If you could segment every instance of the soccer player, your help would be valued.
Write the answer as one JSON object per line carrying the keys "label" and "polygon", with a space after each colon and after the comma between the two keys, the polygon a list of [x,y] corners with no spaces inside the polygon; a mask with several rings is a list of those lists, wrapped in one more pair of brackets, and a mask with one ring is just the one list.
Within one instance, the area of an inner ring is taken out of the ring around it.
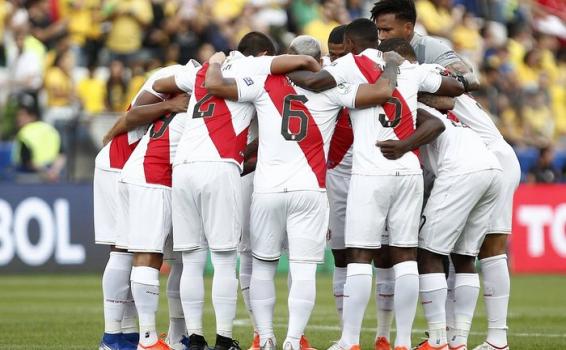
{"label": "soccer player", "polygon": [[[359,346],[359,335],[364,312],[369,299],[373,273],[371,264],[375,250],[381,248],[381,239],[387,223],[388,238],[395,275],[395,290],[401,293],[394,301],[397,330],[396,349],[411,348],[411,333],[418,297],[418,272],[416,260],[418,225],[422,203],[422,174],[417,156],[411,152],[396,160],[389,160],[383,157],[374,142],[407,138],[415,132],[415,115],[418,91],[433,92],[450,95],[457,95],[463,93],[463,86],[455,79],[441,76],[436,65],[418,65],[405,62],[400,68],[401,75],[398,81],[398,86],[391,100],[378,110],[351,111],[354,134],[354,147],[352,177],[348,193],[346,221],[346,245],[349,249],[350,258],[348,262],[346,284],[343,293],[349,297],[344,300],[342,337],[333,349],[350,349]],[[377,30],[372,22],[366,19],[357,19],[347,26],[344,42],[350,54],[339,59],[317,74],[303,74],[301,84],[314,84],[320,88],[346,82],[361,83],[374,81],[380,72],[378,66],[382,60],[382,53],[377,50]]]}
{"label": "soccer player", "polygon": [[[207,75],[207,85],[212,93],[241,101],[253,101],[258,114],[259,134],[258,162],[254,182],[254,192],[251,212],[252,248],[254,257],[251,286],[251,300],[262,348],[271,349],[276,346],[272,323],[275,294],[273,279],[284,240],[288,241],[290,268],[292,283],[289,294],[289,324],[287,336],[283,345],[284,349],[301,349],[300,340],[314,304],[316,263],[323,260],[325,234],[328,223],[327,198],[325,193],[326,155],[338,112],[344,105],[350,108],[372,106],[387,101],[392,92],[395,82],[397,65],[391,65],[375,85],[357,86],[341,85],[322,94],[317,94],[293,86],[285,76],[277,75],[249,77],[234,80],[222,79],[218,65],[212,65]],[[299,36],[291,44],[290,53],[308,53],[320,60],[320,44],[313,37]]]}
{"label": "soccer player", "polygon": [[[236,266],[237,250],[242,228],[242,192],[240,175],[242,171],[243,154],[246,146],[249,125],[253,115],[253,106],[249,104],[238,104],[211,95],[204,86],[204,79],[210,65],[206,64],[198,71],[195,91],[191,97],[184,131],[174,163],[173,176],[173,209],[174,249],[183,252],[183,272],[181,280],[181,296],[191,348],[206,348],[206,342],[203,336],[202,318],[204,299],[204,283],[203,276],[206,259],[206,248],[210,249],[214,272],[212,291],[212,298],[216,316],[217,335],[215,349],[220,350],[240,347],[232,338],[232,329],[236,311],[237,291]],[[308,56],[280,57],[274,58],[275,48],[270,38],[258,32],[252,32],[245,35],[223,66],[224,73],[230,76],[277,73],[283,73],[296,69],[318,69],[318,63]]]}
{"label": "soccer player", "polygon": [[[137,349],[169,349],[169,345],[158,338],[155,319],[159,301],[159,270],[162,266],[165,243],[171,231],[171,182],[172,162],[184,123],[176,117],[177,113],[186,111],[182,110],[170,111],[165,104],[155,104],[147,115],[154,120],[123,168],[120,181],[125,186],[128,205],[125,215],[127,219],[127,246],[129,251],[134,253],[131,277],[131,288],[139,318],[140,339]],[[185,335],[183,314],[179,296],[178,285],[181,271],[179,263],[173,263],[168,288],[170,312],[170,324],[168,340],[172,347],[183,349],[181,341]],[[164,68],[159,71],[159,79],[174,75],[183,77],[183,82],[177,84],[184,87],[183,91],[189,93],[193,90],[196,73],[200,65],[192,59],[185,66],[175,65]],[[157,79],[152,79],[151,83],[153,86]]]}
{"label": "soccer player", "polygon": [[[150,120],[146,116],[150,104],[160,103],[167,97],[152,90],[152,83],[161,76],[159,70],[147,80],[131,103],[131,108],[126,116],[120,118],[106,135],[104,141],[105,145],[95,159],[94,194],[95,240],[97,244],[106,244],[111,246],[110,256],[102,279],[104,301],[105,333],[100,345],[100,349],[108,350],[121,349],[133,349],[137,347],[139,331],[137,325],[135,305],[131,295],[130,286],[130,274],[132,266],[132,254],[128,252],[124,244],[121,249],[117,247],[128,233],[120,229],[124,218],[119,214],[120,200],[118,196],[118,182],[121,171],[139,141]],[[169,110],[176,111],[186,107],[187,99],[178,98],[167,101],[165,104]]]}
{"label": "soccer player", "polygon": [[[507,326],[506,322],[510,290],[510,283],[506,252],[506,243],[512,227],[512,208],[513,196],[520,180],[520,170],[517,158],[512,148],[506,142],[489,116],[472,97],[466,94],[457,98],[453,113],[457,118],[479,134],[489,150],[495,154],[503,170],[503,187],[497,197],[496,207],[490,220],[488,232],[479,254],[488,326],[487,338],[484,343],[475,348],[475,350],[492,350],[507,349]],[[463,76],[468,91],[479,88],[479,83],[465,63],[448,46],[438,39],[414,33],[414,25],[416,21],[416,12],[413,0],[383,0],[375,3],[372,12],[372,18],[378,27],[380,39],[401,38],[410,41],[417,54],[417,58],[420,63],[436,63],[446,67],[449,71]],[[454,323],[453,312],[448,311],[449,338],[452,338],[452,331],[457,334],[460,326]],[[453,284],[461,285],[462,282],[456,282],[450,277],[449,282],[449,304],[454,305],[454,291]],[[479,293],[479,285],[472,283],[476,287]],[[452,310],[452,305],[446,309]]]}
{"label": "soccer player", "polygon": [[[432,108],[421,105],[420,107],[442,120],[446,128],[445,132],[429,145],[421,147],[424,166],[435,174],[436,179],[429,198],[423,212],[423,220],[419,237],[419,263],[421,300],[428,325],[429,338],[417,348],[422,350],[437,349],[467,349],[467,340],[478,295],[476,288],[468,286],[474,283],[479,284],[479,279],[475,270],[475,260],[488,228],[490,216],[495,207],[497,194],[501,191],[502,179],[501,168],[497,159],[487,148],[478,135],[464,124],[442,115]],[[446,320],[445,309],[447,293],[447,284],[444,272],[443,257],[450,255],[455,266],[458,283],[455,288],[456,306],[456,322],[466,322],[449,342],[446,335]]]}

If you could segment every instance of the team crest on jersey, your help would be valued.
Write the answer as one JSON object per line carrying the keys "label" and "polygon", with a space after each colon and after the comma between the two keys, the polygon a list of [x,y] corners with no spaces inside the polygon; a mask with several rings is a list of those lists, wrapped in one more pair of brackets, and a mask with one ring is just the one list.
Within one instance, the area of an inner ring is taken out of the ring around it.
{"label": "team crest on jersey", "polygon": [[351,90],[351,86],[343,83],[342,83],[338,85],[337,84],[337,89],[339,93],[344,95],[348,94]]}
{"label": "team crest on jersey", "polygon": [[244,77],[243,80],[246,84],[248,86],[250,86],[254,84],[254,81],[249,77]]}

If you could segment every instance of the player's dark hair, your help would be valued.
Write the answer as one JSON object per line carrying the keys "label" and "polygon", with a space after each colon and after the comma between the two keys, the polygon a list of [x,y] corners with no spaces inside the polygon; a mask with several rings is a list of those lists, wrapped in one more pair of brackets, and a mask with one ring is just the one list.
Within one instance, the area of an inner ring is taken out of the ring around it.
{"label": "player's dark hair", "polygon": [[407,40],[400,38],[394,38],[390,39],[382,40],[379,46],[378,45],[378,50],[385,52],[394,51],[406,59],[410,61],[417,61],[416,54],[413,48]]}
{"label": "player's dark hair", "polygon": [[370,47],[376,45],[378,41],[378,32],[377,28],[373,22],[368,19],[364,18],[358,18],[347,25],[345,31],[344,36],[349,38],[358,43],[362,46]]}
{"label": "player's dark hair", "polygon": [[328,41],[329,44],[342,44],[344,40],[344,34],[346,29],[346,25],[339,25],[332,30],[329,36]]}
{"label": "player's dark hair", "polygon": [[238,51],[247,56],[256,56],[263,52],[267,52],[267,55],[272,56],[276,54],[276,50],[275,45],[271,39],[266,35],[259,32],[253,31],[246,34],[240,41],[237,48]]}
{"label": "player's dark hair", "polygon": [[417,15],[416,12],[415,4],[413,0],[382,0],[376,2],[373,7],[371,11],[371,20],[375,21],[379,16],[387,14],[395,14],[396,19],[405,20],[410,22],[414,25],[416,22]]}

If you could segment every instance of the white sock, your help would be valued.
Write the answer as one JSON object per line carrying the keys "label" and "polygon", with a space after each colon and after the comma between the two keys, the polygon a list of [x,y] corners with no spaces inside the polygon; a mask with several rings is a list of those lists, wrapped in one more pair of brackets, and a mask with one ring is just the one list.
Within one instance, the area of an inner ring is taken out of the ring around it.
{"label": "white sock", "polygon": [[413,322],[415,317],[419,294],[419,273],[416,261],[406,261],[393,266],[395,274],[395,294],[394,303],[396,326],[396,334],[395,347],[402,346],[411,349],[411,334]]}
{"label": "white sock", "polygon": [[169,341],[173,344],[179,343],[184,335],[186,337],[185,323],[180,296],[180,282],[183,266],[181,261],[170,261],[170,271],[167,283],[167,292],[169,311],[169,324],[168,335]]}
{"label": "white sock", "polygon": [[139,333],[138,321],[138,317],[136,308],[134,300],[132,295],[131,288],[129,288],[128,299],[127,303],[125,304],[123,317],[121,323],[122,333],[127,334],[135,333]]}
{"label": "white sock", "polygon": [[454,308],[455,302],[455,295],[454,291],[455,283],[455,274],[456,274],[454,266],[451,259],[449,259],[449,266],[447,282],[447,298],[445,307],[446,315],[446,320],[447,324],[448,334],[450,334],[450,330],[455,328]]}
{"label": "white sock", "polygon": [[197,250],[195,251],[187,251],[182,253],[183,267],[183,271],[181,276],[180,295],[183,311],[185,317],[186,329],[189,336],[194,334],[203,336],[203,325],[204,289],[204,280],[203,276],[207,257],[207,250]]}
{"label": "white sock", "polygon": [[342,324],[342,318],[344,286],[345,282],[346,282],[347,268],[339,267],[335,267],[333,275],[333,293],[335,301],[336,309],[339,316],[340,321]]}
{"label": "white sock", "polygon": [[365,311],[371,295],[373,273],[372,272],[372,264],[350,263],[347,268],[347,276],[344,291],[343,320],[342,335],[340,341],[340,345],[347,349],[354,345],[359,344],[360,332]]}
{"label": "white sock", "polygon": [[507,262],[507,256],[505,254],[487,258],[480,260],[483,281],[484,295],[484,299],[488,324],[487,342],[497,347],[503,347],[507,345],[507,314],[510,291],[510,280]]}
{"label": "white sock", "polygon": [[389,340],[390,338],[390,334],[391,326],[394,314],[394,302],[395,280],[395,276],[393,268],[374,268],[376,279],[376,286],[375,291],[376,295],[377,329],[376,338],[383,337]]}
{"label": "white sock", "polygon": [[278,262],[262,261],[254,258],[253,261],[252,275],[250,285],[250,300],[254,314],[256,325],[260,339],[260,345],[265,345],[268,339],[272,339],[275,345],[275,337],[273,329],[273,315],[276,298],[274,278]]}
{"label": "white sock", "polygon": [[240,252],[240,263],[239,274],[240,288],[244,302],[246,308],[254,329],[254,332],[257,333],[257,329],[255,325],[255,322],[251,306],[250,297],[250,285],[251,279],[253,258],[250,252]]}
{"label": "white sock", "polygon": [[156,314],[158,309],[159,299],[159,270],[154,268],[143,266],[133,266],[131,276],[132,293],[138,314],[139,321],[140,337],[139,343],[145,346],[152,345],[156,343],[158,339],[156,329]]}
{"label": "white sock", "polygon": [[445,307],[447,291],[447,285],[444,273],[430,273],[428,274],[421,274],[419,278],[420,286],[420,295],[425,317],[427,321],[429,334],[429,338],[428,342],[433,346],[444,345],[447,343],[446,328],[446,322]]}
{"label": "white sock", "polygon": [[467,341],[479,293],[480,285],[478,274],[462,273],[455,273],[455,285],[454,292],[455,296],[454,313],[454,329],[449,331],[449,347],[457,347],[463,345],[467,345]]}
{"label": "white sock", "polygon": [[131,253],[115,252],[111,252],[102,278],[103,299],[105,328],[105,333],[115,334],[123,332],[121,326],[125,306],[127,302],[129,290],[129,278],[131,270],[133,256]]}
{"label": "white sock", "polygon": [[232,338],[232,334],[233,324],[236,314],[238,283],[236,276],[237,255],[237,251],[227,251],[223,252],[211,252],[211,257],[214,270],[214,274],[212,288],[212,300],[216,318],[216,333],[224,337]]}
{"label": "white sock", "polygon": [[290,273],[293,282],[290,290],[288,299],[289,317],[288,331],[285,343],[290,342],[294,349],[300,349],[300,339],[303,334],[315,303],[316,295],[316,271],[317,265],[313,263],[308,263],[290,262]]}

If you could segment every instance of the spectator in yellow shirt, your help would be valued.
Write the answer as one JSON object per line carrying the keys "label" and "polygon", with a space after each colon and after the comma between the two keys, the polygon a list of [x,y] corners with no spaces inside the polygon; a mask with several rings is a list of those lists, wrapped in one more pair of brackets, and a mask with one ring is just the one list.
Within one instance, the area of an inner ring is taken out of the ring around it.
{"label": "spectator in yellow shirt", "polygon": [[105,111],[106,89],[106,85],[104,81],[96,77],[95,74],[96,66],[90,66],[88,76],[81,80],[78,84],[77,93],[84,111],[89,115],[95,115]]}
{"label": "spectator in yellow shirt", "polygon": [[118,113],[124,112],[127,109],[129,101],[127,99],[127,82],[125,78],[124,65],[122,61],[115,60],[110,63],[110,76],[106,85],[107,96],[106,100],[107,110]]}
{"label": "spectator in yellow shirt", "polygon": [[335,19],[338,9],[338,5],[331,1],[326,1],[322,6],[320,10],[320,14],[319,18],[313,20],[307,24],[304,28],[304,34],[309,35],[317,39],[321,44],[322,53],[324,54],[328,53],[327,40],[330,33],[336,26],[341,25]]}
{"label": "spectator in yellow shirt", "polygon": [[72,52],[69,50],[61,52],[57,52],[53,66],[47,69],[44,80],[44,86],[47,96],[47,110],[45,116],[45,121],[54,125],[59,121],[67,122],[77,116],[73,108],[73,104],[75,96],[72,78],[72,71],[74,67],[74,60]]}
{"label": "spectator in yellow shirt", "polygon": [[416,8],[419,20],[424,26],[429,35],[451,38],[453,29],[461,21],[464,10],[460,7],[452,8],[452,0],[420,0],[416,2]]}
{"label": "spectator in yellow shirt", "polygon": [[153,15],[151,4],[149,0],[109,0],[103,9],[103,15],[111,21],[111,28],[107,39],[106,44],[112,55],[112,59],[119,59],[128,62],[136,58],[136,55],[141,48],[144,34],[144,28],[151,22]]}
{"label": "spectator in yellow shirt", "polygon": [[132,76],[128,84],[127,101],[133,101],[133,100],[138,92],[142,87],[146,79],[146,74],[143,63],[137,61],[131,68],[132,72]]}
{"label": "spectator in yellow shirt", "polygon": [[543,72],[541,61],[542,57],[540,51],[536,50],[529,50],[525,55],[522,63],[516,69],[519,82],[523,88],[529,88],[534,89],[538,88],[539,77]]}

